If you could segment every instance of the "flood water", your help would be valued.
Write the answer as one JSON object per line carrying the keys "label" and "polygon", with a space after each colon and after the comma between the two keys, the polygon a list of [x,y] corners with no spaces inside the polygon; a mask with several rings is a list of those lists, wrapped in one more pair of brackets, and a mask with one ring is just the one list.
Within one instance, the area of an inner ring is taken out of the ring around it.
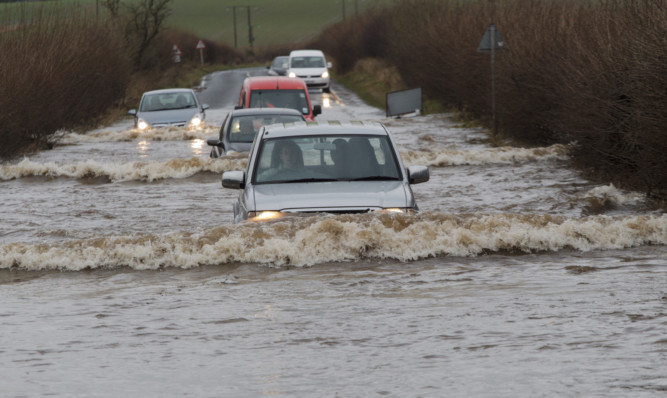
{"label": "flood water", "polygon": [[318,120],[373,120],[383,122],[393,134],[406,165],[429,165],[431,181],[412,187],[421,211],[415,215],[350,215],[297,218],[262,224],[232,224],[232,204],[239,192],[221,188],[220,173],[246,167],[243,156],[209,159],[205,138],[216,136],[224,116],[232,107],[243,77],[260,70],[219,72],[207,77],[199,97],[210,104],[206,127],[196,132],[175,128],[140,134],[132,129],[131,119],[86,133],[62,132],[57,148],[0,165],[0,351],[0,397],[252,397],[263,396],[288,397],[658,397],[667,395],[667,214],[650,208],[641,194],[587,181],[568,165],[568,147],[524,148],[491,146],[485,130],[461,127],[447,114],[386,118],[383,110],[367,106],[352,93],[335,84],[332,94],[313,93],[313,101],[324,106]]}

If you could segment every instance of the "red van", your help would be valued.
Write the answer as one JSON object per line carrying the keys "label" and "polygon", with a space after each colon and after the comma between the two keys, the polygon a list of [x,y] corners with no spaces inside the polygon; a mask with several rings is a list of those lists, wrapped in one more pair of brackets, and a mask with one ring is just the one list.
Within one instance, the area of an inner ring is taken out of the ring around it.
{"label": "red van", "polygon": [[295,109],[301,112],[307,121],[313,121],[315,116],[321,114],[321,105],[313,105],[312,107],[306,83],[301,78],[291,78],[283,76],[256,76],[246,78],[243,83],[241,90],[238,104],[235,109],[246,108],[265,108],[270,107]]}

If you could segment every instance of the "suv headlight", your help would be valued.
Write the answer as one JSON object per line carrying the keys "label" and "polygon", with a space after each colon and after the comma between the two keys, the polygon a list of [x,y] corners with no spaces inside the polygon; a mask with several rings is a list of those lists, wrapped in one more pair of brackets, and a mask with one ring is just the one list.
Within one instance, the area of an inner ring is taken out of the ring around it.
{"label": "suv headlight", "polygon": [[289,72],[288,75],[288,77],[294,78],[296,77],[296,73],[294,72]]}
{"label": "suv headlight", "polygon": [[321,76],[323,78],[328,78],[329,76],[329,75],[328,71],[324,71]]}
{"label": "suv headlight", "polygon": [[400,213],[403,213],[412,214],[415,212],[414,209],[408,208],[384,208],[375,212],[383,214]]}
{"label": "suv headlight", "polygon": [[248,218],[245,222],[258,222],[267,221],[275,219],[284,217],[286,214],[278,211],[252,211],[248,213]]}

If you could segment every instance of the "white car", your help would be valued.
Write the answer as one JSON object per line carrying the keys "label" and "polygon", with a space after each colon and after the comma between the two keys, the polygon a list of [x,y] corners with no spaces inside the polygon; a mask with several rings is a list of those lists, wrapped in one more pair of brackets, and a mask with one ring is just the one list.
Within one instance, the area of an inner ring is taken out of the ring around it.
{"label": "white car", "polygon": [[201,125],[205,118],[205,110],[210,107],[206,104],[201,104],[192,89],[178,88],[164,89],[145,92],[142,96],[138,110],[132,109],[127,113],[135,117],[135,128],[142,130],[153,128],[166,127],[173,126],[195,128]]}
{"label": "white car", "polygon": [[410,185],[429,181],[429,169],[424,166],[412,166],[404,168],[396,147],[390,134],[382,124],[370,122],[336,123],[299,122],[262,126],[252,145],[246,171],[225,171],[222,176],[222,187],[241,190],[233,209],[235,222],[271,220],[292,214],[392,212],[409,213],[418,210]]}
{"label": "white car", "polygon": [[290,53],[287,74],[290,77],[298,77],[304,80],[309,88],[320,88],[325,92],[330,92],[330,78],[328,69],[331,68],[331,63],[326,61],[325,57],[322,51],[316,50],[295,50]]}

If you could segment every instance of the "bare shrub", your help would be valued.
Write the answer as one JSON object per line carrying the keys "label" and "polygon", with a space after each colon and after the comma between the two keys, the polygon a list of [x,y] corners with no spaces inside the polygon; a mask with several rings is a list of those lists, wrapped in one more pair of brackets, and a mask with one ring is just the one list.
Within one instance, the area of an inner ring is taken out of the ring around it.
{"label": "bare shrub", "polygon": [[343,74],[352,70],[359,59],[366,57],[382,57],[386,51],[387,41],[386,35],[388,31],[385,25],[388,20],[387,9],[375,9],[359,17],[343,21],[328,28],[315,40],[307,45],[308,47],[319,48],[326,52],[327,56],[335,61],[333,66],[337,73]]}
{"label": "bare shrub", "polygon": [[33,145],[45,146],[48,136],[58,130],[94,122],[99,115],[113,103],[123,97],[129,76],[128,58],[123,53],[123,38],[110,26],[72,11],[66,12],[54,11],[51,15],[37,14],[29,25],[23,25],[12,31],[0,34],[0,75],[4,76],[0,87],[0,108],[4,110],[0,115],[0,157],[14,157],[21,149]]}
{"label": "bare shrub", "polygon": [[[662,0],[602,0],[593,2],[576,0],[507,0],[499,2],[452,0],[402,0],[375,17],[380,19],[370,23],[368,17],[344,21],[327,29],[317,41],[325,51],[335,54],[342,74],[351,70],[359,59],[370,56],[368,48],[376,49],[372,56],[381,58],[396,66],[406,84],[411,87],[421,86],[427,96],[476,116],[489,125],[491,117],[491,72],[488,54],[475,51],[490,22],[494,22],[505,39],[506,48],[496,53],[496,99],[500,130],[503,134],[531,144],[578,141],[575,160],[583,169],[629,187],[645,189],[648,193],[667,190],[667,88],[667,4]],[[374,40],[378,43],[376,47],[368,44]]]}

